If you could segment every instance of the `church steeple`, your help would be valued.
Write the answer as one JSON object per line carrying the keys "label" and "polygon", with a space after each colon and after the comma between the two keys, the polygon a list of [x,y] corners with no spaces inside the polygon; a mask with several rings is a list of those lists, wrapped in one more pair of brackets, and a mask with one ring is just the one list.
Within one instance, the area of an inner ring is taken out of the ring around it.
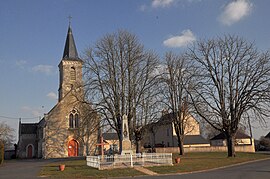
{"label": "church steeple", "polygon": [[63,55],[63,59],[68,60],[80,60],[78,56],[78,55],[74,39],[72,32],[72,30],[70,25],[69,23],[68,31],[66,39],[64,51]]}
{"label": "church steeple", "polygon": [[[82,68],[83,62],[79,57],[77,51],[70,24],[69,23],[68,31],[66,39],[63,57],[58,66],[59,67],[60,79],[59,87],[58,91],[59,99],[58,97],[59,103],[71,90],[76,89],[81,87],[83,83],[82,76]],[[81,92],[82,94],[82,89]]]}

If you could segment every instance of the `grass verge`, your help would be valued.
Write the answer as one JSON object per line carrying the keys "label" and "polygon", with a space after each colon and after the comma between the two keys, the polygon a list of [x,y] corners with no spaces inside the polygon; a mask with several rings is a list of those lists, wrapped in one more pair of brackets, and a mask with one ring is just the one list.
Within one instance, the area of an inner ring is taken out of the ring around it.
{"label": "grass verge", "polygon": [[[265,154],[251,153],[237,153],[237,157],[233,158],[228,158],[227,153],[219,152],[212,152],[210,153],[186,153],[185,156],[181,156],[181,162],[172,166],[146,167],[150,170],[159,174],[178,173],[190,172],[211,169],[225,166],[244,162],[266,158],[270,158],[270,155]],[[117,177],[134,176],[145,175],[138,171],[131,168],[120,169],[102,170],[98,170],[94,168],[88,167],[85,160],[74,160],[72,161],[67,161],[48,164],[48,165],[43,167],[40,173],[40,176],[48,176],[52,178],[100,178]],[[58,169],[59,164],[65,164],[66,166],[65,170],[61,172]],[[177,154],[173,154],[173,160],[180,155]]]}
{"label": "grass verge", "polygon": [[[94,168],[87,166],[85,160],[75,160],[73,161],[68,161],[52,163],[45,166],[41,169],[40,176],[44,176],[52,178],[101,178],[114,177],[135,176],[143,175],[144,174],[140,172],[131,168],[120,169],[104,170],[98,170]],[[63,171],[59,171],[58,167],[59,165],[60,164],[65,164],[65,170]]]}
{"label": "grass verge", "polygon": [[[230,165],[241,163],[249,161],[257,160],[266,158],[270,158],[269,154],[247,153],[237,153],[237,156],[228,158],[227,153],[223,152],[208,152],[206,153],[187,153],[183,156],[180,157],[181,161],[179,164],[175,164],[175,160],[173,166],[164,166],[152,167],[148,167],[146,168],[150,170],[160,174],[175,173],[181,173],[198,171],[212,169]],[[173,154],[173,159],[180,156],[177,154]]]}

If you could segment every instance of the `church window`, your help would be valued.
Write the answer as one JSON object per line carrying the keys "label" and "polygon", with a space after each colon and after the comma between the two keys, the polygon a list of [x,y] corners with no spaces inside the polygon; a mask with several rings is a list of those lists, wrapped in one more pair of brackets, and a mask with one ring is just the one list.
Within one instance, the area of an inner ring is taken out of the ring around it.
{"label": "church window", "polygon": [[72,128],[73,128],[73,120],[74,122],[73,118],[73,114],[70,114],[69,117],[69,127]]}
{"label": "church window", "polygon": [[74,67],[71,67],[70,72],[70,77],[72,81],[75,81],[76,79],[76,71]]}
{"label": "church window", "polygon": [[76,110],[72,110],[70,115],[69,116],[69,128],[78,128],[79,126],[79,115],[77,111]]}
{"label": "church window", "polygon": [[75,128],[78,128],[79,127],[78,123],[79,125],[79,118],[78,114],[75,114]]}

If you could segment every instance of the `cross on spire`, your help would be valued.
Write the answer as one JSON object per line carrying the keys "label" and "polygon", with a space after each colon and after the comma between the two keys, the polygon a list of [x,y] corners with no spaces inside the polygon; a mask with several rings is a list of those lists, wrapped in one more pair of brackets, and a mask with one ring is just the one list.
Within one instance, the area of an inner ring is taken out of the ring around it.
{"label": "cross on spire", "polygon": [[69,19],[69,27],[71,25],[71,21],[72,17],[70,14],[67,18]]}

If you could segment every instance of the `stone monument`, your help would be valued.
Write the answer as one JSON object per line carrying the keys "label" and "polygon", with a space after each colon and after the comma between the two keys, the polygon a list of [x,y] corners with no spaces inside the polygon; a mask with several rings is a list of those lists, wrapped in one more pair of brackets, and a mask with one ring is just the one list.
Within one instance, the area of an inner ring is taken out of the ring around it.
{"label": "stone monument", "polygon": [[124,114],[122,118],[122,148],[121,155],[133,154],[133,152],[131,146],[131,142],[129,138],[129,134],[128,123],[127,115]]}

